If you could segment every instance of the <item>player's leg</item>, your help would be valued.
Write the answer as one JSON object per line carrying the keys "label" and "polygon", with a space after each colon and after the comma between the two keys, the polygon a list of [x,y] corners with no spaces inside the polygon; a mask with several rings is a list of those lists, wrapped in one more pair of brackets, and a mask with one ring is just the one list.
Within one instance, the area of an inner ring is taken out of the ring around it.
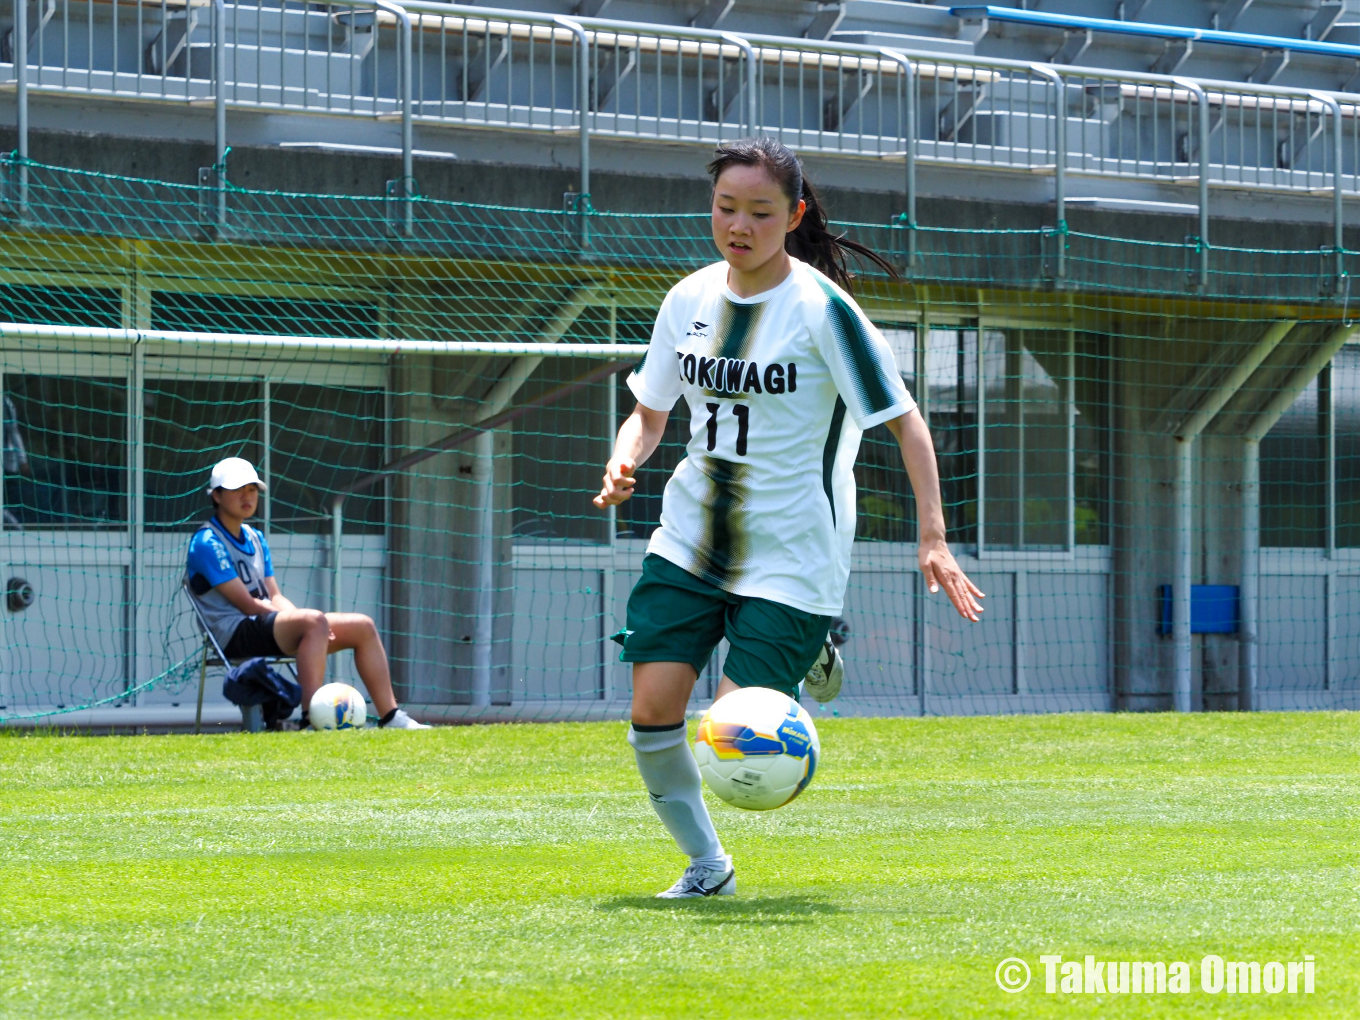
{"label": "player's leg", "polygon": [[644,573],[629,599],[622,660],[633,662],[633,713],[628,738],[654,810],[691,863],[681,878],[663,897],[683,897],[728,894],[736,890],[731,863],[718,838],[702,796],[702,782],[686,736],[685,711],[696,677],[721,635],[723,594],[658,557],[648,556],[644,562]]}
{"label": "player's leg", "polygon": [[414,720],[399,708],[393,692],[389,662],[379,633],[373,620],[366,615],[351,613],[327,613],[326,617],[329,624],[331,636],[327,651],[332,653],[353,648],[356,669],[372,700],[381,726],[386,728],[409,729],[428,728]]}
{"label": "player's leg", "polygon": [[387,657],[374,621],[366,615],[351,613],[326,613],[331,635],[327,653],[353,649],[356,669],[380,718],[396,708],[397,703],[392,690],[390,670]]}
{"label": "player's leg", "polygon": [[274,613],[274,639],[281,653],[295,657],[298,681],[301,688],[304,715],[313,695],[324,683],[326,658],[330,636],[330,628],[325,614],[318,610],[308,609],[292,609]]}

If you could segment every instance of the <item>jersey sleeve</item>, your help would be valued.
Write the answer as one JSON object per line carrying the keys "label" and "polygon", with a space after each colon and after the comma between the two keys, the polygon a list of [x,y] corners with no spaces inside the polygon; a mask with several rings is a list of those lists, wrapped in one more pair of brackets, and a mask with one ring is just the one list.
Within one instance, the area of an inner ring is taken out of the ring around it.
{"label": "jersey sleeve", "polygon": [[655,323],[649,346],[642,360],[628,377],[628,384],[635,397],[644,406],[655,411],[670,411],[682,393],[681,377],[676,364],[677,333],[674,321],[675,302],[673,289],[663,302]]}
{"label": "jersey sleeve", "polygon": [[202,575],[208,582],[210,586],[215,587],[238,576],[225,546],[221,539],[208,528],[202,528],[195,534],[189,546],[187,567],[190,577],[196,574]]}
{"label": "jersey sleeve", "polygon": [[829,282],[820,279],[816,282],[822,291],[823,307],[811,319],[810,328],[815,342],[856,425],[862,430],[911,412],[917,405],[902,380],[891,348],[878,329],[872,324],[853,300]]}

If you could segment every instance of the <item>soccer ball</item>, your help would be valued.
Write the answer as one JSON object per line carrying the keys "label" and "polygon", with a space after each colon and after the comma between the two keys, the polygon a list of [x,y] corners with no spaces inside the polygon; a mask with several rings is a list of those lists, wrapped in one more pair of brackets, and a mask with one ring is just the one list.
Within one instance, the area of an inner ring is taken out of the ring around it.
{"label": "soccer ball", "polygon": [[361,728],[365,725],[367,714],[364,700],[357,690],[348,684],[335,682],[324,685],[314,694],[309,704],[308,715],[310,724],[314,729],[323,730]]}
{"label": "soccer ball", "polygon": [[812,781],[820,754],[820,743],[812,718],[796,701],[772,689],[751,687],[736,690],[716,701],[700,719],[694,753],[702,776],[712,792],[729,804],[751,810],[770,810],[791,802]]}

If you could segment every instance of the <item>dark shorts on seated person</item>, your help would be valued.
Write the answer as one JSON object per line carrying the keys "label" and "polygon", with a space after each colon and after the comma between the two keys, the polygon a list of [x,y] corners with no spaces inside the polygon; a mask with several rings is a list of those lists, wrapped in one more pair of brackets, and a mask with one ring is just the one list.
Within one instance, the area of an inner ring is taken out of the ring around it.
{"label": "dark shorts on seated person", "polygon": [[223,650],[228,659],[234,661],[260,656],[267,657],[281,657],[286,654],[279,646],[274,635],[275,620],[278,614],[270,613],[244,617],[237,627]]}

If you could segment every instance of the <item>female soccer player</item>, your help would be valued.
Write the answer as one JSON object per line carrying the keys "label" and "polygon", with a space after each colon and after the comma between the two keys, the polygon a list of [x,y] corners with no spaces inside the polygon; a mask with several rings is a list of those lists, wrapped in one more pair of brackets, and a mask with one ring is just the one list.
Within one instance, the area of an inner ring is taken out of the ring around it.
{"label": "female soccer player", "polygon": [[978,621],[980,591],[964,576],[947,547],[937,467],[930,435],[895,366],[890,347],[848,294],[847,251],[892,270],[869,249],[829,233],[825,214],[795,155],[778,141],[759,137],[719,147],[707,168],[713,180],[712,233],[722,259],[673,286],[662,304],[646,356],[627,380],[638,404],[621,428],[595,506],[623,503],[633,492],[635,470],[655,451],[677,398],[685,396],[692,414],[687,454],[665,488],[660,526],[650,540],[641,578],[629,596],[621,659],[634,664],[631,743],[654,809],[691,863],[662,899],[734,894],[736,877],[702,799],[700,774],[687,744],[684,713],[695,680],[721,638],[730,644],[717,697],[742,686],[770,687],[797,698],[800,680],[818,700],[831,700],[839,691],[843,668],[827,634],[831,618],[841,611],[855,530],[855,486],[852,470],[863,430],[885,422],[897,439],[915,493],[921,527],[919,564],[932,594],[942,586],[962,617]]}

